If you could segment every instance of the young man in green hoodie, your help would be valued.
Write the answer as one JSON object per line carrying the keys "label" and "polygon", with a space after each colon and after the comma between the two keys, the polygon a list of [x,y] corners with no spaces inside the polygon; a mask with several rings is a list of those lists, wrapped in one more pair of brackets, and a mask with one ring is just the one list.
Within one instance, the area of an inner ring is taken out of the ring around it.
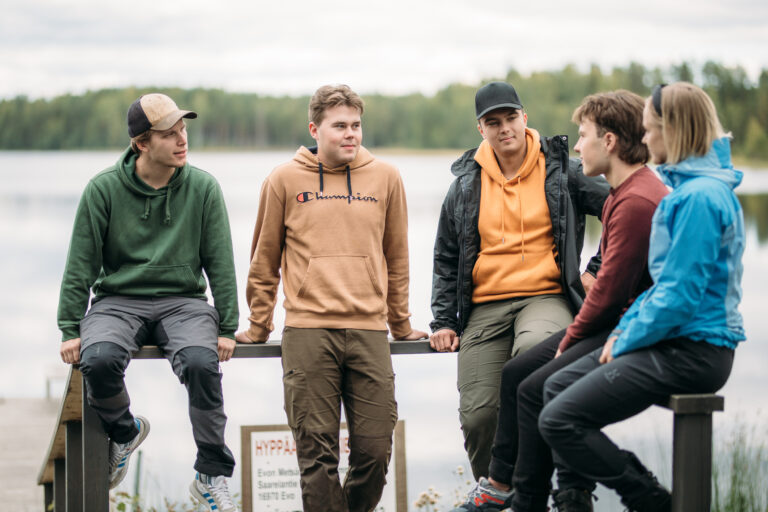
{"label": "young man in green hoodie", "polygon": [[[110,488],[117,486],[126,474],[130,455],[146,437],[150,425],[144,417],[131,415],[129,397],[124,384],[124,373],[133,352],[145,344],[158,344],[188,392],[190,419],[198,452],[194,468],[199,472],[189,488],[192,495],[210,511],[236,512],[225,479],[233,474],[234,458],[224,441],[225,419],[219,362],[232,358],[238,314],[235,273],[228,216],[219,185],[211,175],[187,163],[187,134],[184,118],[197,118],[197,113],[179,109],[171,98],[162,94],[146,94],[135,101],[129,108],[127,119],[131,145],[120,157],[117,163],[89,180],[78,206],[59,300],[58,325],[63,334],[60,352],[64,363],[80,363],[90,406],[95,409],[110,440]],[[208,304],[205,292],[207,287],[204,270],[211,287],[215,307]],[[95,295],[86,315],[91,291]]]}

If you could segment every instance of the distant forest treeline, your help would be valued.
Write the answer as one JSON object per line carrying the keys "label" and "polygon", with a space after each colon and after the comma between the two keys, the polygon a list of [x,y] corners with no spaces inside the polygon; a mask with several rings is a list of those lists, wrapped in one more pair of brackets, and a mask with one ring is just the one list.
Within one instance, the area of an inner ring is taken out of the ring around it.
{"label": "distant forest treeline", "polygon": [[[128,138],[124,119],[128,105],[141,94],[158,90],[172,96],[181,107],[196,110],[201,117],[188,124],[192,148],[284,148],[312,142],[307,133],[307,108],[309,97],[276,97],[211,89],[140,89],[131,87],[88,92],[82,95],[65,95],[49,99],[31,100],[23,96],[0,101],[0,149],[95,149],[127,146]],[[516,86],[529,116],[529,125],[544,134],[568,134],[574,145],[577,128],[570,121],[572,112],[585,95],[624,87],[645,97],[655,83],[687,80],[704,87],[714,100],[724,127],[734,134],[734,153],[744,158],[768,159],[768,69],[763,69],[756,83],[751,81],[743,68],[708,62],[695,70],[685,63],[665,69],[651,68],[635,63],[606,72],[594,64],[586,73],[571,65],[557,71],[534,72],[525,76],[512,69],[502,78]],[[413,94],[399,96],[365,95],[364,144],[370,147],[432,148],[467,148],[477,145],[479,139],[474,120],[474,93],[477,85],[451,84],[432,96]]]}

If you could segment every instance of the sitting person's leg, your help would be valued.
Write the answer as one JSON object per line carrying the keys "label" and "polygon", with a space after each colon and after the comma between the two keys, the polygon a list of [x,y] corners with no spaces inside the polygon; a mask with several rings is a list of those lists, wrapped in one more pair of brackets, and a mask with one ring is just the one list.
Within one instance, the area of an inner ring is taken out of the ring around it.
{"label": "sitting person's leg", "polygon": [[563,466],[587,478],[614,489],[621,495],[623,503],[633,511],[661,511],[670,509],[670,495],[640,463],[634,455],[619,448],[600,430],[605,426],[633,416],[674,393],[691,393],[714,392],[724,384],[730,372],[734,351],[701,342],[693,342],[686,339],[666,340],[649,348],[625,354],[606,364],[599,364],[600,350],[595,351],[550,377],[545,384],[545,406],[540,415],[539,424],[541,435],[552,448],[556,466]]}
{"label": "sitting person's leg", "polygon": [[[516,492],[512,504],[521,510],[546,510],[546,503],[550,492],[553,467],[550,448],[542,438],[538,428],[539,415],[544,404],[543,394],[544,384],[549,376],[595,350],[602,347],[610,331],[606,330],[593,336],[583,339],[572,345],[558,357],[549,361],[531,374],[520,383],[517,392],[517,422],[519,445],[512,482]],[[588,480],[581,479],[573,483],[573,487],[589,491],[586,496],[591,496],[591,492],[594,488],[594,483]],[[552,349],[553,356],[557,346]]]}
{"label": "sitting person's leg", "polygon": [[86,388],[88,402],[98,415],[105,431],[110,439],[109,458],[110,488],[116,487],[124,478],[127,473],[130,456],[149,433],[149,422],[141,416],[134,417],[129,410],[130,399],[124,383],[125,370],[131,359],[131,354],[137,350],[147,335],[145,320],[148,312],[148,305],[144,300],[119,297],[107,297],[94,303],[81,323],[81,370]]}
{"label": "sitting person's leg", "polygon": [[197,500],[209,509],[223,512],[236,511],[236,507],[229,493],[226,478],[232,475],[235,464],[234,456],[226,445],[224,436],[227,419],[223,407],[223,394],[218,356],[218,316],[214,308],[204,300],[179,297],[167,297],[156,301],[156,321],[153,333],[155,341],[171,364],[174,372],[187,389],[189,416],[197,452],[194,467],[198,474],[190,486],[190,491]]}

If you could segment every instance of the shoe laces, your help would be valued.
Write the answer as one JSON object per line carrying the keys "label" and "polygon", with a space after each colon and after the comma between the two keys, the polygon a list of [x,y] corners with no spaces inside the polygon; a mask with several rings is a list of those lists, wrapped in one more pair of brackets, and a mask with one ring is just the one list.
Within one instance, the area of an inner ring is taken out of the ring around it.
{"label": "shoe laces", "polygon": [[222,509],[235,508],[229,492],[226,477],[222,476],[207,476],[205,481],[201,478],[201,482],[214,497],[218,504]]}
{"label": "shoe laces", "polygon": [[119,464],[122,460],[130,451],[131,442],[130,441],[126,443],[119,443],[113,442],[111,446],[110,453],[110,468],[116,469]]}

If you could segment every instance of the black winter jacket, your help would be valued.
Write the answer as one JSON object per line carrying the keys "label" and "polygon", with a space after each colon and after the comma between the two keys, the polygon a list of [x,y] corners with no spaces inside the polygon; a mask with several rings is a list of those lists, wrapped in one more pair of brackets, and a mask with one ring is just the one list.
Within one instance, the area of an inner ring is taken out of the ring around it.
{"label": "black winter jacket", "polygon": [[[433,321],[429,324],[433,332],[448,327],[461,336],[467,323],[472,307],[473,280],[472,274],[480,246],[478,225],[481,185],[481,167],[474,159],[476,148],[466,152],[452,164],[451,171],[457,177],[450,187],[442,206],[434,250],[432,297]],[[603,177],[593,178],[584,176],[579,160],[569,158],[567,136],[541,137],[541,150],[545,155],[546,168],[545,191],[553,228],[554,243],[557,250],[556,261],[561,273],[561,285],[575,315],[581,305],[585,294],[580,277],[580,257],[583,244],[586,213],[600,217],[603,204],[609,192],[609,186]],[[587,266],[587,271],[596,274],[601,262],[599,250]]]}

